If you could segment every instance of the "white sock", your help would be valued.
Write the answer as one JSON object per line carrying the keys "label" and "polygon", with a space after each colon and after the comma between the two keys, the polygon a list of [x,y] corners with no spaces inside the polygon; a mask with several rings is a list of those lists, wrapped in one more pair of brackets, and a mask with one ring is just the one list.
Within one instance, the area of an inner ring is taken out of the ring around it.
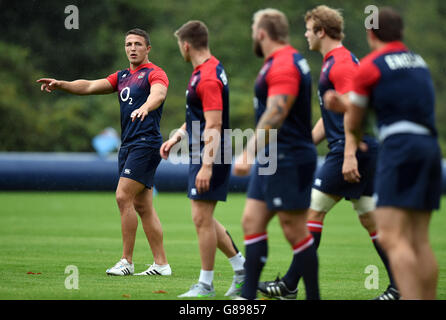
{"label": "white sock", "polygon": [[201,270],[200,273],[199,282],[201,282],[207,284],[207,285],[212,286],[212,284],[214,276],[214,271],[212,270],[209,271],[205,270]]}
{"label": "white sock", "polygon": [[236,255],[228,259],[234,271],[235,272],[244,270],[245,257],[240,253],[242,252],[238,252]]}
{"label": "white sock", "polygon": [[156,267],[163,267],[168,266],[168,264],[160,265],[155,263],[155,262],[152,264]]}

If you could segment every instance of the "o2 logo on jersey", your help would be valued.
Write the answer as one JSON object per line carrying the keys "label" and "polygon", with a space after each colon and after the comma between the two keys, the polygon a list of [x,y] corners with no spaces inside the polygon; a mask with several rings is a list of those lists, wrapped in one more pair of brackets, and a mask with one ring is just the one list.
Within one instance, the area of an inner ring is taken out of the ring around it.
{"label": "o2 logo on jersey", "polygon": [[224,85],[225,87],[228,83],[227,77],[226,75],[224,69],[220,74],[220,78]]}
{"label": "o2 logo on jersey", "polygon": [[125,88],[121,90],[120,95],[121,101],[126,102],[129,100],[129,105],[132,105],[132,98],[130,96],[130,87],[125,87]]}

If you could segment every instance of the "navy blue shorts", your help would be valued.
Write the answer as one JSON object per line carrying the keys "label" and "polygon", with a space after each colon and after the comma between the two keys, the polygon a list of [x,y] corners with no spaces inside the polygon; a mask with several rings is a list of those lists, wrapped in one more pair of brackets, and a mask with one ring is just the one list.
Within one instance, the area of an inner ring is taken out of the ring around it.
{"label": "navy blue shorts", "polygon": [[131,179],[141,183],[150,189],[153,185],[155,172],[161,160],[161,157],[159,153],[159,149],[142,145],[134,145],[120,148],[118,157],[119,173],[120,177],[123,177]]}
{"label": "navy blue shorts", "polygon": [[210,187],[208,191],[204,193],[199,194],[197,190],[195,185],[196,177],[201,167],[201,164],[189,164],[188,187],[188,198],[195,200],[225,201],[227,197],[229,187],[229,183],[231,172],[231,164],[214,164],[213,169],[212,176],[210,182]]}
{"label": "navy blue shorts", "polygon": [[374,144],[370,143],[367,152],[363,152],[358,150],[356,155],[358,162],[358,170],[361,176],[360,183],[350,183],[345,180],[342,173],[342,169],[344,158],[344,147],[336,148],[332,149],[327,155],[324,164],[316,171],[313,187],[314,188],[324,193],[343,197],[347,199],[358,199],[362,196],[372,196],[374,193],[374,182],[378,152],[378,146],[376,142]]}
{"label": "navy blue shorts", "polygon": [[314,176],[314,172],[316,167],[316,156],[315,152],[309,152],[307,156],[299,158],[309,160],[303,164],[296,161],[279,161],[276,173],[272,175],[258,175],[259,164],[254,166],[248,187],[247,196],[249,198],[266,202],[268,209],[272,211],[285,211],[304,210],[309,208],[311,199],[311,189]]}
{"label": "navy blue shorts", "polygon": [[442,176],[441,157],[441,152],[436,138],[431,136],[408,134],[399,134],[387,138],[381,145],[378,160],[376,176],[377,207],[393,207],[416,210],[430,211],[438,209],[440,204]]}

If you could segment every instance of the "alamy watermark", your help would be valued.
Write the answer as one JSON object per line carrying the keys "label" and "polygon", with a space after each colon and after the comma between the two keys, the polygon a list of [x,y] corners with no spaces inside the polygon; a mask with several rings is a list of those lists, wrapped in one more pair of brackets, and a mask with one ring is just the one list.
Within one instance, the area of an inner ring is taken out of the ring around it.
{"label": "alamy watermark", "polygon": [[79,288],[79,271],[76,265],[68,265],[65,269],[65,274],[69,274],[68,275],[65,279],[64,285],[67,290],[78,290]]}
{"label": "alamy watermark", "polygon": [[364,13],[369,14],[366,18],[364,22],[365,28],[369,30],[372,29],[378,29],[379,27],[379,9],[377,6],[373,5],[369,5],[365,8]]}
{"label": "alamy watermark", "polygon": [[65,7],[64,13],[69,15],[65,18],[64,25],[67,30],[77,29],[76,30],[80,29],[79,28],[79,10],[77,6],[75,5],[69,5]]}
{"label": "alamy watermark", "polygon": [[369,265],[365,268],[364,273],[368,275],[364,282],[364,287],[369,290],[373,290],[371,289],[378,290],[379,288],[379,270],[377,266],[375,265]]}
{"label": "alamy watermark", "polygon": [[[268,132],[263,129],[257,129],[257,131],[250,129],[243,130],[239,129],[224,129],[222,133],[215,129],[207,129],[202,134],[200,121],[192,121],[190,136],[186,131],[182,139],[170,149],[169,159],[172,164],[213,164],[232,164],[234,161],[234,156],[243,153],[244,141],[248,141],[257,133],[256,144],[251,147],[256,149],[247,151],[251,154],[257,154],[257,157],[247,158],[247,163],[251,165],[257,162],[259,165],[258,175],[273,175],[277,169],[277,129],[269,129]],[[210,147],[204,148],[204,142],[208,140],[215,141],[224,141],[222,146],[219,142],[217,147]],[[169,138],[173,136],[177,130],[174,130],[170,133]],[[267,133],[268,135],[269,139],[267,148],[266,137]],[[220,138],[223,134],[223,139]]]}

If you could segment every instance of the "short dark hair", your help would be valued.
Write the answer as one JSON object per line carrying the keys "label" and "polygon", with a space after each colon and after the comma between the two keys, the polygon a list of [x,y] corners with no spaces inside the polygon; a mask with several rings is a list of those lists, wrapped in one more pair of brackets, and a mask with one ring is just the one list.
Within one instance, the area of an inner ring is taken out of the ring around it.
{"label": "short dark hair", "polygon": [[379,25],[377,29],[372,29],[372,31],[378,39],[384,42],[401,41],[403,38],[403,32],[404,26],[402,17],[397,11],[390,7],[384,7],[379,9],[378,20],[379,18]]}
{"label": "short dark hair", "polygon": [[147,46],[151,45],[150,40],[149,34],[145,31],[141,29],[137,28],[135,28],[128,31],[125,36],[126,37],[129,35],[136,35],[140,36],[144,38]]}
{"label": "short dark hair", "polygon": [[209,34],[207,26],[201,21],[195,20],[191,20],[182,25],[174,34],[180,41],[187,41],[193,48],[198,49],[208,48],[208,34]]}

